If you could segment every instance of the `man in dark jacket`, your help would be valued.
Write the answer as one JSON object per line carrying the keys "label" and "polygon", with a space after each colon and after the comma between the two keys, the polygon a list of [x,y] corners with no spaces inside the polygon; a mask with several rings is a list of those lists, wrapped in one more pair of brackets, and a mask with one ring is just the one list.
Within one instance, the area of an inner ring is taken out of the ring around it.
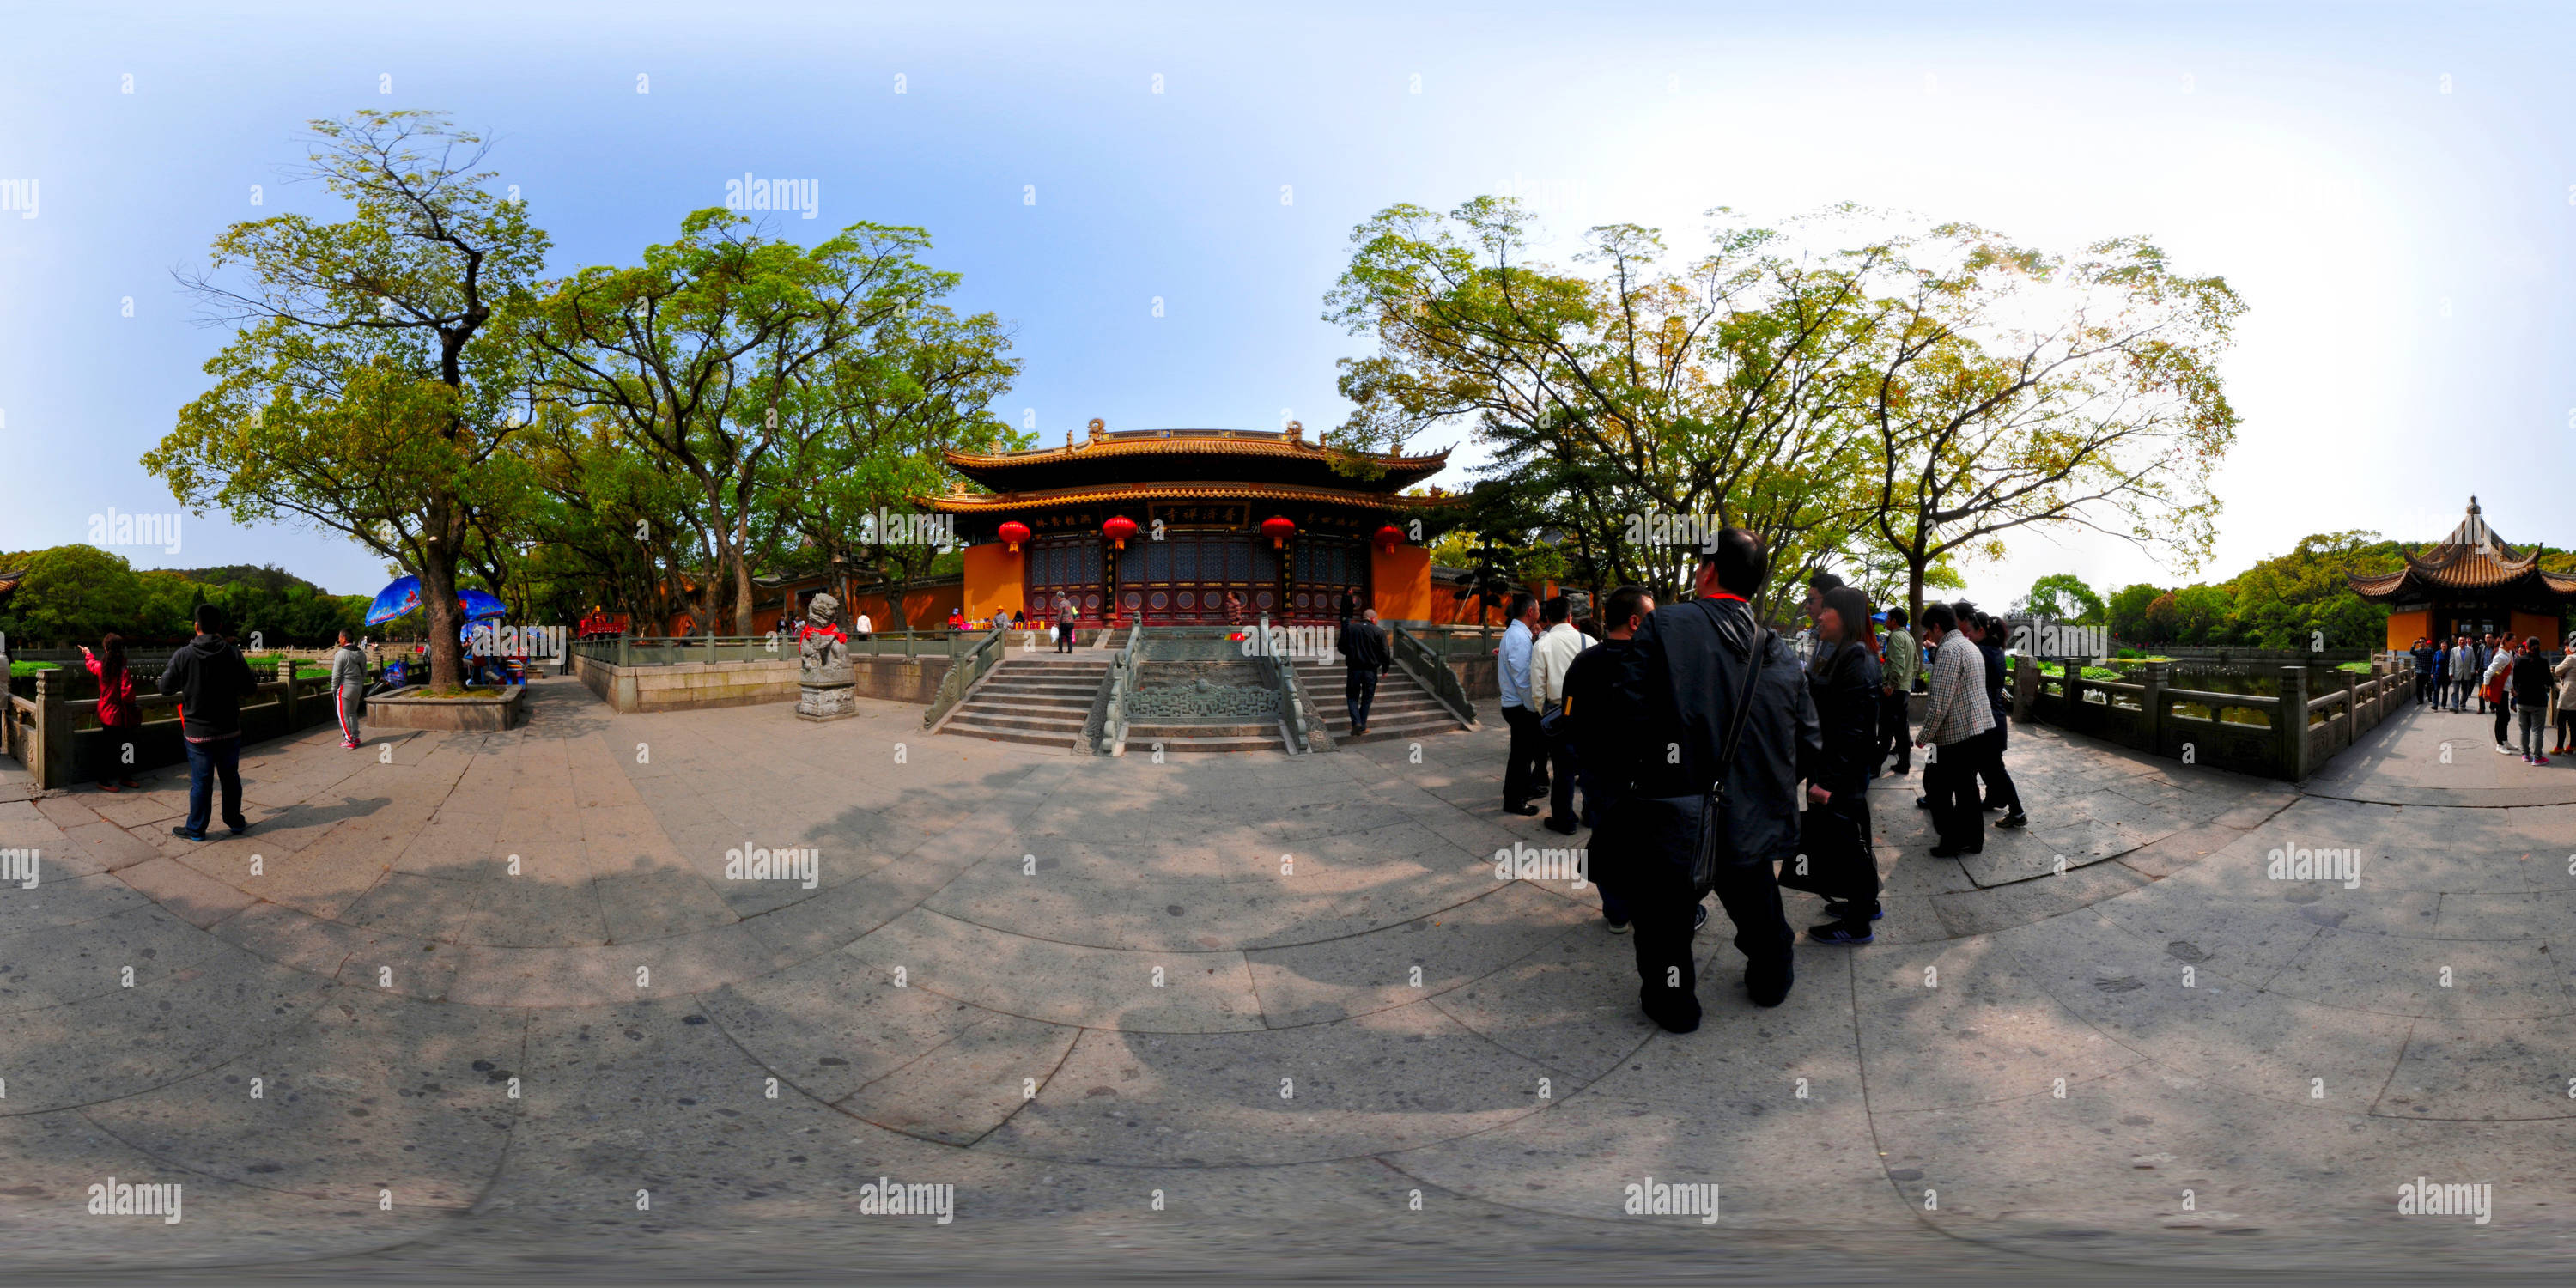
{"label": "man in dark jacket", "polygon": [[1963,627],[1971,614],[1977,624],[1970,637],[1977,645],[1985,667],[1984,678],[1995,727],[1982,736],[1986,745],[1977,757],[1979,777],[1984,784],[1980,805],[1984,810],[2005,809],[2008,814],[1995,825],[2000,828],[2023,828],[2028,821],[2015,784],[2003,761],[2008,742],[2009,700],[2006,693],[2007,673],[2005,655],[1998,642],[2005,637],[2005,626],[1998,618],[1972,611],[1962,616]]}
{"label": "man in dark jacket", "polygon": [[2519,716],[2521,750],[2526,763],[2544,765],[2549,762],[2542,745],[2547,726],[2546,718],[2553,686],[2553,673],[2535,635],[2525,639],[2518,650],[2509,675],[2511,698]]}
{"label": "man in dark jacket", "polygon": [[239,713],[242,699],[256,691],[257,682],[239,652],[224,636],[229,627],[225,614],[213,604],[199,605],[195,615],[196,637],[174,653],[157,687],[163,695],[178,695],[191,776],[189,813],[184,824],[171,829],[174,835],[193,841],[205,840],[214,782],[221,782],[223,820],[235,836],[247,831],[250,825],[242,812],[238,761],[241,737]]}
{"label": "man in dark jacket", "polygon": [[1602,643],[1579,654],[1568,668],[1563,686],[1562,714],[1563,736],[1584,801],[1584,823],[1595,828],[1587,846],[1589,877],[1600,888],[1606,925],[1611,934],[1625,934],[1632,928],[1627,902],[1635,867],[1615,827],[1634,813],[1618,806],[1629,785],[1617,772],[1629,755],[1638,717],[1623,700],[1619,685],[1634,634],[1656,607],[1651,594],[1641,585],[1622,585],[1609,595],[1601,622],[1606,628]]}
{"label": "man in dark jacket", "polygon": [[1384,630],[1377,623],[1377,611],[1371,607],[1359,619],[1343,622],[1335,648],[1343,657],[1346,670],[1345,697],[1351,737],[1367,733],[1369,713],[1380,676],[1393,662]]}
{"label": "man in dark jacket", "polygon": [[[1795,785],[1822,749],[1818,721],[1798,660],[1787,644],[1755,622],[1748,603],[1768,578],[1768,557],[1759,537],[1740,529],[1726,529],[1701,559],[1695,599],[1658,609],[1636,633],[1623,684],[1640,723],[1627,765],[1635,796],[1627,799],[1640,872],[1632,905],[1643,1009],[1668,1031],[1691,1032],[1701,1019],[1689,941],[1698,899],[1690,871],[1701,844],[1703,794],[1722,774],[1729,802],[1708,842],[1719,858],[1714,892],[1737,928],[1735,944],[1748,958],[1745,987],[1755,1005],[1769,1007],[1784,1001],[1793,983],[1792,938],[1780,901],[1774,864],[1795,855],[1800,837]],[[1721,757],[1757,649],[1763,661],[1734,758]]]}

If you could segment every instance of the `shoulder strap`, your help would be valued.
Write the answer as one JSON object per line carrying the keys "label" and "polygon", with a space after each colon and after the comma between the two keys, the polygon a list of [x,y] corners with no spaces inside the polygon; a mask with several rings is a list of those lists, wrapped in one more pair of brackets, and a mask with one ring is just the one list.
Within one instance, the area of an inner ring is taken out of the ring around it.
{"label": "shoulder strap", "polygon": [[[1729,731],[1722,745],[1711,786],[1721,801],[1725,795],[1725,778],[1732,765],[1749,716],[1750,702],[1770,648],[1777,637],[1775,630],[1762,629],[1755,642],[1743,687],[1739,694]],[[1696,599],[1690,602],[1702,605],[1702,610],[1715,624],[1718,612],[1710,600]]]}
{"label": "shoulder strap", "polygon": [[1733,762],[1749,717],[1751,701],[1770,648],[1775,638],[1775,632],[1765,629],[1757,639],[1743,688],[1739,694],[1730,730],[1721,749],[1719,771],[1721,780]]}

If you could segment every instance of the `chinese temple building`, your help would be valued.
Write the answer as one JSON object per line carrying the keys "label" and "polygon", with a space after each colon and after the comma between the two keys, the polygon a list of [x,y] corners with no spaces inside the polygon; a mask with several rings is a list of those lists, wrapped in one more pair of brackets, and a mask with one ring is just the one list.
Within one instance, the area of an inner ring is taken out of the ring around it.
{"label": "chinese temple building", "polygon": [[1417,456],[1342,453],[1310,441],[1293,421],[1284,432],[1176,428],[1110,432],[1095,418],[1085,439],[1056,448],[988,453],[947,451],[948,465],[984,490],[920,498],[924,506],[954,517],[957,538],[965,544],[962,607],[969,619],[1024,610],[1036,621],[1060,591],[1078,606],[1085,626],[1142,621],[1154,625],[1224,624],[1228,593],[1241,596],[1245,621],[1331,622],[1346,588],[1390,622],[1445,620],[1456,610],[1445,593],[1436,605],[1427,543],[1458,498],[1402,494],[1443,469],[1447,453]]}
{"label": "chinese temple building", "polygon": [[2387,648],[2402,651],[2420,636],[2441,639],[2495,633],[2518,639],[2535,636],[2554,649],[2563,638],[2562,616],[2576,599],[2576,575],[2541,570],[2536,549],[2518,553],[2487,526],[2474,496],[2463,520],[2444,541],[2419,553],[2403,552],[2406,567],[2383,575],[2347,577],[2351,588],[2367,600],[2393,606],[2387,626]]}

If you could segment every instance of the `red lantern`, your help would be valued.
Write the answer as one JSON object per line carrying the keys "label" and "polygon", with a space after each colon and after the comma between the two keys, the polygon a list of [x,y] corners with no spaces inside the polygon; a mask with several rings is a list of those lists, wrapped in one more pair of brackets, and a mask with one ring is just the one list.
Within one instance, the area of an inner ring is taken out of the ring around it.
{"label": "red lantern", "polygon": [[1274,516],[1262,522],[1259,528],[1263,535],[1270,537],[1275,548],[1282,548],[1286,539],[1296,533],[1297,529],[1293,521],[1281,516]]}
{"label": "red lantern", "polygon": [[997,533],[1007,544],[1009,552],[1016,553],[1022,543],[1030,539],[1032,533],[1028,526],[1016,520],[1009,520],[1000,525]]}
{"label": "red lantern", "polygon": [[1133,521],[1123,516],[1114,516],[1103,523],[1102,532],[1116,543],[1116,547],[1123,550],[1125,540],[1135,535],[1139,526]]}
{"label": "red lantern", "polygon": [[1387,524],[1378,529],[1374,535],[1375,544],[1384,552],[1390,552],[1404,542],[1404,532],[1394,524]]}

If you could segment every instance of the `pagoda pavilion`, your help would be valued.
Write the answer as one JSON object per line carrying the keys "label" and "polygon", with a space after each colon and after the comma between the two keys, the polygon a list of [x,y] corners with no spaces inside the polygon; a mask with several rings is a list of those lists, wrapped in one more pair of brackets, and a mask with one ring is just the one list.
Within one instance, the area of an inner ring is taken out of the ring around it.
{"label": "pagoda pavilion", "polygon": [[951,515],[964,550],[963,611],[972,620],[1023,610],[1036,621],[1059,591],[1071,597],[1086,624],[1224,624],[1228,592],[1241,596],[1246,622],[1263,615],[1284,623],[1331,622],[1346,588],[1390,622],[1444,620],[1452,605],[1434,603],[1428,545],[1458,497],[1402,494],[1444,468],[1447,453],[1417,456],[1344,453],[1308,441],[1295,421],[1282,432],[1211,429],[1109,431],[1095,418],[1085,439],[1059,448],[984,453],[947,451],[949,466],[984,491],[955,491],[919,500],[933,511]]}
{"label": "pagoda pavilion", "polygon": [[2517,640],[2535,636],[2554,649],[2563,637],[2562,616],[2576,597],[2576,575],[2541,570],[2536,548],[2519,553],[2500,539],[2486,523],[2473,495],[2463,520],[2444,541],[2419,553],[2402,552],[2406,567],[2383,575],[2347,577],[2351,588],[2367,600],[2393,606],[2387,625],[2387,648],[2405,650],[2417,637],[2444,638],[2501,634]]}

